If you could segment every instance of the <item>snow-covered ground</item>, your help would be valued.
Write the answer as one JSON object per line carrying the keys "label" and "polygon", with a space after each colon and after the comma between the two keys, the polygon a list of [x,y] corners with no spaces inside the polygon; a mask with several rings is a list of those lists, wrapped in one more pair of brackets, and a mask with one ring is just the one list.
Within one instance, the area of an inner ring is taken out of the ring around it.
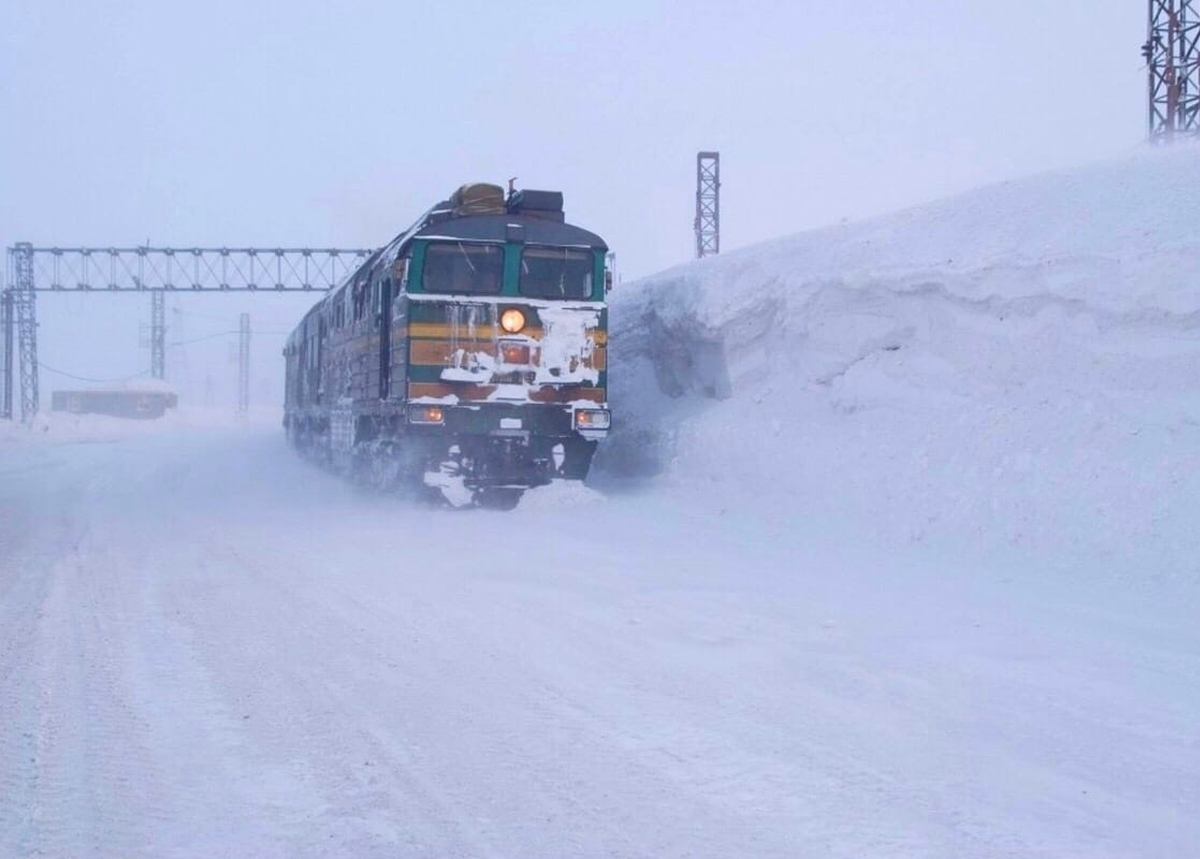
{"label": "snow-covered ground", "polygon": [[1200,207],[1168,188],[1200,178],[1198,151],[1175,148],[1072,173],[1012,183],[873,222],[807,234],[665,273],[614,293],[613,397],[620,428],[601,458],[593,485],[537,490],[513,513],[436,511],[358,490],[294,457],[269,419],[238,428],[183,412],[153,425],[50,417],[34,430],[0,430],[0,856],[921,857],[1187,857],[1200,855],[1200,486]]}

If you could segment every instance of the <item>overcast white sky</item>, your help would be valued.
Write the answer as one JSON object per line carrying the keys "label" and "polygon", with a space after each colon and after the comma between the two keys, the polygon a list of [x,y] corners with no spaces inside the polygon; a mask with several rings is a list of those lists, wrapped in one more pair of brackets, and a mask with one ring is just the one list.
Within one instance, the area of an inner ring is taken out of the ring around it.
{"label": "overcast white sky", "polygon": [[[624,280],[686,260],[693,252],[694,152],[714,148],[722,153],[722,240],[726,250],[807,228],[893,209],[984,183],[1119,154],[1143,139],[1145,75],[1137,49],[1146,36],[1143,0],[1079,0],[782,2],[426,3],[233,2],[100,4],[3,0],[0,109],[0,241],[57,244],[378,245],[463,181],[482,180],[565,191],[568,218],[603,235],[616,252]],[[231,313],[248,300],[268,325],[280,327],[299,315],[295,301],[190,297],[192,311]],[[49,298],[41,311],[48,330],[55,314],[78,315],[104,298]],[[133,350],[115,364],[141,366],[147,358]],[[64,350],[47,329],[46,348]]]}

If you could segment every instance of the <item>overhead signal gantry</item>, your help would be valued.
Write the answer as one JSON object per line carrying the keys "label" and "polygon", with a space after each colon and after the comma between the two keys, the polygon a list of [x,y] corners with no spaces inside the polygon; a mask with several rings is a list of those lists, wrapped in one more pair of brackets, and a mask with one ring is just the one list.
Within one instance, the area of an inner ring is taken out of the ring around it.
{"label": "overhead signal gantry", "polygon": [[[167,247],[36,247],[30,243],[19,243],[7,248],[7,284],[0,299],[0,321],[3,325],[3,395],[0,399],[0,417],[13,418],[14,371],[19,367],[22,420],[30,421],[39,408],[36,299],[38,292],[150,292],[152,296],[151,358],[154,376],[161,378],[164,371],[163,292],[245,291],[270,292],[326,291],[338,285],[375,251],[359,248]],[[14,362],[14,344],[19,357]]]}

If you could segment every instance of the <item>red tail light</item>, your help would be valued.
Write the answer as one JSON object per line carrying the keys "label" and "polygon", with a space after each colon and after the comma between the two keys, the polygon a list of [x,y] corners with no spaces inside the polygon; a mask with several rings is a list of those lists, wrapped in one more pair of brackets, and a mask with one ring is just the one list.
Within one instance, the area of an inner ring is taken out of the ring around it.
{"label": "red tail light", "polygon": [[526,365],[530,363],[531,351],[529,345],[525,344],[501,344],[501,357],[503,363],[513,365]]}

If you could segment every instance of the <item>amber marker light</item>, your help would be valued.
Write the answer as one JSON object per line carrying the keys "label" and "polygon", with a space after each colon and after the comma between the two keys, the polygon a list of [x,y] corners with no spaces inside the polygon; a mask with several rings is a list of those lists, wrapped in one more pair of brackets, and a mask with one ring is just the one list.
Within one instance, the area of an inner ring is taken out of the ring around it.
{"label": "amber marker light", "polygon": [[411,406],[409,409],[409,422],[415,424],[430,424],[439,425],[444,423],[444,414],[442,408],[437,406]]}
{"label": "amber marker light", "polygon": [[577,429],[609,429],[611,421],[611,413],[605,410],[580,410],[575,412],[575,425]]}
{"label": "amber marker light", "polygon": [[500,324],[504,331],[515,334],[519,332],[525,327],[526,321],[524,314],[520,310],[511,308],[504,311],[500,318]]}

